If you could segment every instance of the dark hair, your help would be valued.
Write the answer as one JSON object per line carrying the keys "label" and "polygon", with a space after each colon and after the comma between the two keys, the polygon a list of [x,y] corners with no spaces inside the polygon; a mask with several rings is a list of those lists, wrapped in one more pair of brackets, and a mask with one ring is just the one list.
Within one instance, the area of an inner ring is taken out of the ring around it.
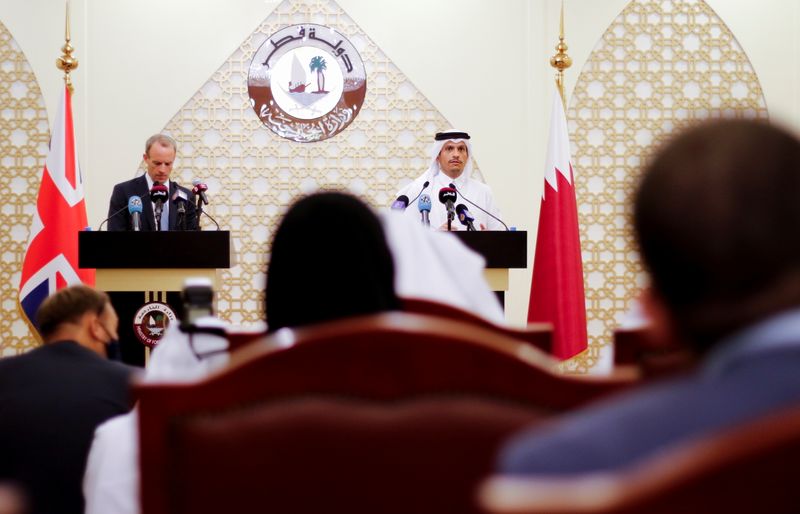
{"label": "dark hair", "polygon": [[84,314],[89,313],[102,314],[110,300],[107,294],[85,285],[80,284],[58,290],[43,301],[36,313],[36,325],[42,337],[46,339],[55,332],[58,327],[65,323],[77,323]]}
{"label": "dark hair", "polygon": [[800,304],[800,142],[786,131],[762,121],[748,120],[720,120],[701,124],[680,134],[660,150],[646,170],[635,194],[633,219],[635,234],[644,264],[651,276],[653,288],[668,308],[678,334],[702,353],[724,336],[777,312]]}
{"label": "dark hair", "polygon": [[351,195],[326,191],[303,198],[290,207],[274,235],[266,288],[266,316],[270,332],[285,327],[294,327],[351,316],[399,309],[399,301],[394,292],[394,265],[380,221],[367,205]]}

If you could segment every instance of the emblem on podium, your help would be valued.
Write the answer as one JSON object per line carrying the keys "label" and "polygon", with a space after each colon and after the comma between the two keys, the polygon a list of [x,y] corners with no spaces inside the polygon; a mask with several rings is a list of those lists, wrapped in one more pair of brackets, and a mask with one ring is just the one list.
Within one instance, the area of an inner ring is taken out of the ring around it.
{"label": "emblem on podium", "polygon": [[163,336],[166,329],[170,323],[175,322],[177,318],[174,312],[169,305],[161,302],[150,302],[145,304],[135,312],[133,323],[134,334],[141,343],[153,349],[159,343]]}

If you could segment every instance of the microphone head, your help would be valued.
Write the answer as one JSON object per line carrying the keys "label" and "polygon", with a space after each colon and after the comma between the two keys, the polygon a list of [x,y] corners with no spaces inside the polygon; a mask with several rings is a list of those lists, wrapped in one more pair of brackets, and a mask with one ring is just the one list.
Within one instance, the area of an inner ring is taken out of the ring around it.
{"label": "microphone head", "polygon": [[128,203],[128,210],[130,214],[137,212],[142,213],[142,201],[140,197],[136,195],[134,195],[129,198]]}
{"label": "microphone head", "polygon": [[440,189],[439,194],[439,199],[441,203],[445,204],[449,202],[455,203],[457,199],[457,194],[455,188],[445,187]]}
{"label": "microphone head", "polygon": [[194,188],[193,186],[192,193],[196,195],[201,192],[205,192],[208,188],[206,184],[202,182],[202,180],[196,178],[192,181]]}
{"label": "microphone head", "polygon": [[449,186],[451,188],[455,190],[457,190],[457,189],[454,183],[450,183]]}
{"label": "microphone head", "polygon": [[458,204],[456,207],[456,212],[459,220],[463,225],[468,226],[468,222],[474,222],[474,218],[469,211],[467,207],[463,204]]}
{"label": "microphone head", "polygon": [[426,180],[423,185],[423,190],[429,186],[430,182]]}
{"label": "microphone head", "polygon": [[405,210],[409,203],[409,198],[405,195],[400,195],[393,203],[391,206],[391,210]]}
{"label": "microphone head", "polygon": [[430,196],[427,194],[422,194],[418,201],[418,210],[421,212],[426,211],[430,212],[432,205]]}
{"label": "microphone head", "polygon": [[161,184],[154,184],[150,191],[150,198],[153,203],[164,203],[168,200],[169,194],[168,189],[165,185]]}
{"label": "microphone head", "polygon": [[186,193],[186,192],[179,188],[178,187],[170,200],[175,201],[188,202],[188,197]]}

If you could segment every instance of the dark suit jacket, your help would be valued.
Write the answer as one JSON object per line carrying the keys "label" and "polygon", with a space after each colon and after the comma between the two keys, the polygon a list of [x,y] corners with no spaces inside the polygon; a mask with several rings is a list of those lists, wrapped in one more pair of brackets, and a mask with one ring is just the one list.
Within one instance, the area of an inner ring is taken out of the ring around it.
{"label": "dark suit jacket", "polygon": [[499,460],[499,471],[508,474],[568,474],[618,469],[650,456],[672,445],[751,421],[780,409],[800,403],[800,334],[785,334],[794,344],[777,346],[748,352],[737,350],[717,353],[717,359],[711,359],[695,373],[623,395],[566,416],[553,423],[517,436],[502,451]]}
{"label": "dark suit jacket", "polygon": [[[131,218],[127,208],[129,198],[135,195],[141,198],[143,207],[141,226],[141,231],[152,231],[156,230],[155,220],[146,177],[142,176],[115,185],[110,199],[108,217],[108,231],[122,231],[131,230],[132,225]],[[184,193],[188,199],[186,207],[186,230],[198,230],[198,223],[195,202],[195,195],[189,190],[177,184],[174,180],[170,180],[169,205],[169,230],[177,230],[178,212],[176,195],[179,188]]]}
{"label": "dark suit jacket", "polygon": [[0,481],[15,481],[27,491],[31,505],[30,514],[83,513],[82,479],[88,453],[96,426],[114,416],[128,412],[132,406],[129,388],[131,368],[105,359],[72,341],[63,341],[45,345],[20,356],[0,359]]}

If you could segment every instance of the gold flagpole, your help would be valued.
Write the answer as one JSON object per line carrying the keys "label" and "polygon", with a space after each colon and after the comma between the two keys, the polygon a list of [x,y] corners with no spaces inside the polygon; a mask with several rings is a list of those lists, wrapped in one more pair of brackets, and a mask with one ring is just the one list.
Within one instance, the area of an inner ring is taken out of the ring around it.
{"label": "gold flagpole", "polygon": [[555,47],[557,53],[550,58],[550,65],[557,69],[556,78],[556,82],[562,101],[566,108],[564,88],[564,70],[572,65],[572,58],[566,54],[568,47],[564,40],[564,2],[562,0],[561,4],[560,21],[559,42]]}
{"label": "gold flagpole", "polygon": [[78,67],[78,60],[72,57],[72,53],[74,49],[70,43],[70,25],[69,0],[66,0],[66,12],[65,35],[65,44],[61,47],[62,54],[56,61],[56,67],[64,72],[64,81],[71,94],[73,93],[74,89],[71,80],[70,73]]}

